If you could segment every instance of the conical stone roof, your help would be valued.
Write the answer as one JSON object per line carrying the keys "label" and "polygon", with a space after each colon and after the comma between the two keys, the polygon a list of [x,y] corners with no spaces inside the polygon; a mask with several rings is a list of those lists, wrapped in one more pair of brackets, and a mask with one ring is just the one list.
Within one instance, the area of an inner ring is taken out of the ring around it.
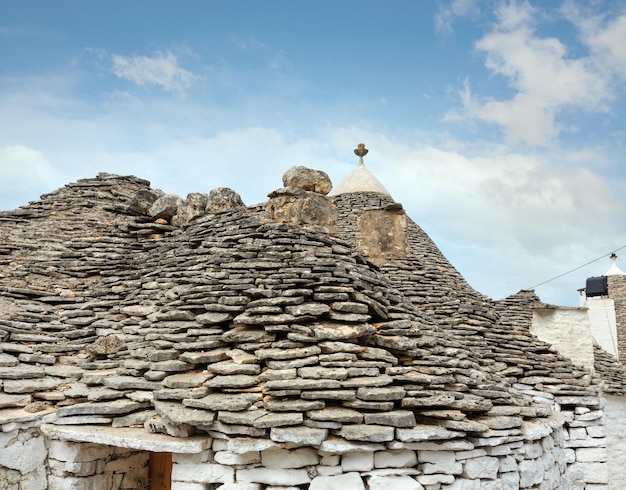
{"label": "conical stone roof", "polygon": [[[487,433],[508,417],[510,426],[519,426],[524,418],[543,417],[551,412],[517,391],[464,338],[449,335],[435,315],[401,290],[402,283],[362,258],[348,240],[317,230],[271,220],[261,212],[236,206],[213,212],[176,227],[163,218],[154,219],[141,203],[161,195],[140,179],[105,174],[70,185],[20,210],[2,213],[0,279],[0,415],[46,414],[47,423],[122,427],[141,426],[150,431],[185,437],[197,432],[269,438],[279,443],[286,429],[308,435],[320,444],[333,438],[365,442],[437,440]],[[468,315],[469,331],[477,328],[469,318],[483,318],[475,307]]]}
{"label": "conical stone roof", "polygon": [[379,180],[369,171],[361,160],[355,169],[347,176],[335,187],[330,191],[329,196],[336,196],[349,193],[370,192],[390,196],[390,194]]}

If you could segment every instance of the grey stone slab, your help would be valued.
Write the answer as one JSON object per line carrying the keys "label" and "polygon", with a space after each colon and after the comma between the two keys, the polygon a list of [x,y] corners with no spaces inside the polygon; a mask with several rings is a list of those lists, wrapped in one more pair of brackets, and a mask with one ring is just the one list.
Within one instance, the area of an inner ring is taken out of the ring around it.
{"label": "grey stone slab", "polygon": [[42,367],[22,364],[12,366],[0,366],[0,379],[12,379],[19,380],[27,378],[40,378],[44,376],[45,372]]}
{"label": "grey stone slab", "polygon": [[0,409],[11,408],[23,407],[27,405],[31,402],[31,396],[28,394],[8,394],[0,392]]}
{"label": "grey stone slab", "polygon": [[363,414],[356,410],[348,408],[334,407],[329,407],[319,410],[314,410],[307,413],[307,415],[310,419],[320,421],[326,421],[346,423],[353,423],[360,424],[363,420]]}
{"label": "grey stone slab", "polygon": [[246,410],[254,403],[261,400],[261,395],[254,393],[224,394],[217,393],[211,394],[204,397],[196,399],[184,399],[183,404],[190,407],[216,411],[237,411]]}
{"label": "grey stone slab", "polygon": [[438,426],[419,424],[412,428],[400,428],[396,429],[396,438],[402,442],[411,442],[432,441],[458,438],[465,436],[464,432],[450,430]]}
{"label": "grey stone slab", "polygon": [[189,372],[170,375],[163,379],[163,385],[169,388],[174,388],[185,389],[197,387],[202,385],[213,376],[210,373],[199,371]]}
{"label": "grey stone slab", "polygon": [[392,427],[376,425],[358,424],[344,425],[338,433],[338,435],[348,440],[352,440],[370,442],[387,442],[393,440],[395,435],[395,429]]}
{"label": "grey stone slab", "polygon": [[145,429],[121,427],[89,426],[58,426],[50,424],[45,424],[40,428],[48,438],[79,442],[87,442],[109,446],[136,449],[155,452],[190,453],[200,453],[211,446],[211,438],[204,436],[200,436],[185,438],[177,438],[165,435],[148,433]]}
{"label": "grey stone slab", "polygon": [[253,423],[254,427],[259,428],[268,428],[295,425],[301,425],[304,419],[302,413],[293,413],[288,412],[284,413],[268,413],[256,419]]}
{"label": "grey stone slab", "polygon": [[380,425],[405,428],[410,427],[414,427],[416,424],[415,414],[411,411],[401,410],[393,411],[378,413],[364,413],[364,420],[365,424]]}
{"label": "grey stone slab", "polygon": [[325,407],[324,401],[318,400],[311,400],[293,399],[289,400],[277,399],[267,399],[271,397],[266,397],[264,400],[264,405],[267,410],[274,412],[304,412],[312,410],[319,410]]}
{"label": "grey stone slab", "polygon": [[167,422],[173,424],[188,424],[194,426],[208,426],[215,420],[216,412],[203,409],[188,407],[180,403],[158,401],[154,401],[154,407],[157,413]]}
{"label": "grey stone slab", "polygon": [[258,375],[261,371],[261,365],[254,363],[237,363],[230,360],[228,361],[223,361],[211,364],[207,366],[208,370],[214,373],[224,375],[236,375],[240,374],[245,375]]}
{"label": "grey stone slab", "polygon": [[306,347],[289,349],[260,349],[255,352],[255,355],[261,360],[267,359],[276,360],[300,359],[306,357],[315,356],[321,353],[321,349],[317,346],[310,346]]}
{"label": "grey stone slab", "polygon": [[356,397],[365,401],[391,401],[400,400],[405,396],[406,392],[404,388],[399,386],[381,387],[362,387],[357,388]]}
{"label": "grey stone slab", "polygon": [[102,382],[106,386],[118,390],[154,390],[159,389],[162,387],[161,383],[146,381],[143,377],[121,376],[110,376],[103,378]]}
{"label": "grey stone slab", "polygon": [[201,364],[217,362],[227,359],[231,348],[227,347],[219,347],[221,348],[212,349],[207,351],[191,352],[187,352],[180,354],[179,360],[193,364]]}
{"label": "grey stone slab", "polygon": [[10,367],[15,366],[19,363],[18,358],[14,356],[0,351],[0,367]]}
{"label": "grey stone slab", "polygon": [[62,380],[53,378],[29,378],[31,379],[13,380],[5,380],[3,388],[5,393],[19,394],[53,390],[57,388],[61,384]]}
{"label": "grey stone slab", "polygon": [[138,410],[149,407],[150,403],[143,403],[121,399],[117,400],[104,402],[90,402],[61,407],[57,411],[57,416],[62,417],[80,415],[120,415],[129,413]]}

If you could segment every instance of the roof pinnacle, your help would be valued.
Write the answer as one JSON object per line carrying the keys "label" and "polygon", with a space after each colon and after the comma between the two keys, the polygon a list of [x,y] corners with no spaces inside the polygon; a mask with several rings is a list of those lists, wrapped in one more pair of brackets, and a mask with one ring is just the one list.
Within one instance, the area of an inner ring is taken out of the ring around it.
{"label": "roof pinnacle", "polygon": [[363,157],[368,153],[368,149],[365,148],[365,144],[364,143],[360,143],[357,145],[357,149],[354,150],[354,152],[359,158],[359,164],[361,165],[365,164],[363,162]]}

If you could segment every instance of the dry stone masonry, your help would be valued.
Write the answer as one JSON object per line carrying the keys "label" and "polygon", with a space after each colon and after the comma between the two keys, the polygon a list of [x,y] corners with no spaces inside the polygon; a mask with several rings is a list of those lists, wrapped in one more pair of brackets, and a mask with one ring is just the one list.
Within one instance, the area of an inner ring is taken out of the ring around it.
{"label": "dry stone masonry", "polygon": [[592,489],[609,488],[609,477],[603,389],[615,397],[624,395],[625,368],[596,346],[596,371],[577,366],[530,333],[533,308],[544,306],[527,290],[499,302],[475,292],[391,197],[377,192],[351,192],[327,197],[332,186],[325,173],[294,166],[264,206],[246,207],[236,193],[226,188],[182,198],[151,189],[147,180],[106,174],[73,183],[19,209],[0,213],[0,489],[25,490],[168,488],[176,490],[351,490]]}

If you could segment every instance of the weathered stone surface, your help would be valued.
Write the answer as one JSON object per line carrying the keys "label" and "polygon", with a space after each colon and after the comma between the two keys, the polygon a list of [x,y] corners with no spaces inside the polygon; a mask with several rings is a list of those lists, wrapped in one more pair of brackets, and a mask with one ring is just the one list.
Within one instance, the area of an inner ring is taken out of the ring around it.
{"label": "weathered stone surface", "polygon": [[79,415],[117,415],[129,413],[150,406],[146,403],[137,402],[121,399],[108,402],[88,402],[59,408],[56,413],[60,417]]}
{"label": "weathered stone surface", "polygon": [[394,411],[379,413],[366,413],[364,416],[364,422],[367,424],[384,425],[394,427],[414,427],[416,424],[415,414],[411,411],[399,410],[398,411]]}
{"label": "weathered stone surface", "polygon": [[463,475],[470,479],[485,479],[492,480],[496,479],[499,469],[499,462],[497,458],[483,456],[485,457],[480,457],[468,459],[464,466]]}
{"label": "weathered stone surface", "polygon": [[43,368],[39,367],[22,364],[11,366],[0,366],[0,379],[15,379],[17,380],[27,378],[38,378],[43,377],[45,373]]}
{"label": "weathered stone surface", "polygon": [[240,196],[234,191],[228,188],[215,188],[209,194],[206,206],[206,213],[216,213],[245,208],[245,205]]}
{"label": "weathered stone surface", "polygon": [[325,404],[323,401],[294,399],[289,400],[271,399],[264,399],[264,405],[267,410],[274,412],[304,412],[314,410],[319,410],[324,408]]}
{"label": "weathered stone surface", "polygon": [[15,440],[12,444],[0,448],[0,467],[14,469],[23,474],[29,473],[44,463],[47,456],[47,452],[43,437],[32,437],[26,434],[14,434]]}
{"label": "weathered stone surface", "polygon": [[191,372],[181,373],[167,376],[163,380],[163,385],[169,388],[179,388],[184,389],[197,387],[203,385],[207,380],[211,378],[211,374],[206,372],[191,371]]}
{"label": "weathered stone surface", "polygon": [[197,218],[202,216],[206,213],[206,209],[208,201],[208,195],[201,193],[189,193],[183,203],[180,203],[177,209],[176,214],[171,221],[173,225],[182,226]]}
{"label": "weathered stone surface", "polygon": [[30,378],[32,379],[14,380],[9,379],[4,382],[4,392],[10,394],[16,394],[31,393],[39,391],[47,391],[55,389],[61,384],[61,380],[57,379],[41,378]]}
{"label": "weathered stone surface", "polygon": [[399,490],[422,490],[425,488],[414,479],[409,476],[403,475],[374,475],[368,478],[368,490],[386,490],[390,489]]}
{"label": "weathered stone surface", "polygon": [[11,395],[13,394],[0,393],[0,409],[18,407],[23,407],[27,405],[31,402],[31,396],[27,394],[21,394]]}
{"label": "weathered stone surface", "polygon": [[119,390],[153,390],[161,388],[161,384],[159,383],[147,381],[141,378],[130,376],[110,376],[103,379],[103,385]]}
{"label": "weathered stone surface", "polygon": [[206,410],[187,407],[179,403],[159,401],[154,401],[154,407],[157,413],[167,422],[173,424],[186,424],[194,426],[207,426],[215,420],[215,412]]}
{"label": "weathered stone surface", "polygon": [[94,343],[86,348],[87,352],[90,352],[97,355],[103,355],[112,354],[116,353],[125,348],[124,342],[116,335],[109,335],[103,336],[97,338]]}
{"label": "weathered stone surface", "polygon": [[281,443],[290,443],[296,445],[303,445],[318,446],[326,439],[328,431],[326,429],[322,429],[296,426],[297,427],[275,427],[270,430],[270,438],[274,441]]}
{"label": "weathered stone surface", "polygon": [[19,363],[18,358],[12,355],[4,353],[0,351],[0,367],[10,367],[15,366]]}
{"label": "weathered stone surface", "polygon": [[79,427],[69,426],[58,426],[45,423],[41,428],[43,433],[50,439],[58,439],[64,441],[88,442],[106,446],[114,446],[120,448],[131,448],[148,451],[159,452],[186,453],[198,453],[210,447],[210,440],[206,436],[202,436],[180,439],[160,434],[152,434],[142,429],[121,427],[115,428],[96,426],[83,426]]}
{"label": "weathered stone surface", "polygon": [[465,435],[463,432],[452,431],[442,427],[425,425],[418,424],[414,427],[409,429],[400,428],[396,430],[396,436],[398,440],[405,442],[414,442],[434,440],[439,440],[452,439],[456,437],[461,437]]}
{"label": "weathered stone surface", "polygon": [[334,490],[338,489],[353,490],[365,490],[365,486],[359,474],[355,472],[347,473],[342,475],[330,476],[318,476],[313,479],[309,487],[309,490]]}
{"label": "weathered stone surface", "polygon": [[237,471],[237,480],[243,482],[252,482],[270,485],[287,487],[308,484],[311,480],[305,469],[282,469],[281,471],[271,468],[254,468],[250,469],[242,469]]}
{"label": "weathered stone surface", "polygon": [[302,468],[306,466],[311,466],[319,464],[319,459],[316,451],[311,448],[302,448],[290,450],[276,448],[278,449],[269,449],[261,453],[261,461],[264,466],[270,468],[286,469],[293,468]]}
{"label": "weathered stone surface", "polygon": [[338,434],[348,440],[354,440],[372,442],[384,442],[394,440],[394,427],[372,425],[358,424],[353,425],[344,425]]}
{"label": "weathered stone surface", "polygon": [[298,413],[286,412],[284,413],[268,413],[254,420],[253,427],[262,428],[269,428],[296,425],[301,425],[303,421],[303,413]]}
{"label": "weathered stone surface", "polygon": [[235,454],[242,454],[258,452],[277,447],[277,444],[271,440],[259,438],[250,438],[240,437],[238,438],[233,438],[228,440],[226,448],[229,451]]}
{"label": "weathered stone surface", "polygon": [[363,420],[363,414],[355,410],[346,408],[334,407],[330,407],[320,410],[316,410],[312,411],[307,414],[312,420],[329,421],[347,423],[361,423]]}
{"label": "weathered stone surface", "polygon": [[160,218],[169,221],[177,214],[178,208],[184,205],[184,201],[178,195],[172,194],[167,194],[156,199],[150,207],[147,214],[156,219]]}
{"label": "weathered stone surface", "polygon": [[317,346],[307,346],[307,347],[287,349],[283,349],[273,348],[256,350],[255,353],[258,359],[263,360],[267,359],[278,360],[283,360],[313,356],[321,353],[321,349]]}
{"label": "weathered stone surface", "polygon": [[367,401],[391,401],[403,399],[407,391],[401,387],[393,386],[395,387],[384,387],[376,388],[362,387],[358,388],[356,394],[357,398]]}
{"label": "weathered stone surface", "polygon": [[331,233],[335,232],[336,228],[338,213],[336,206],[327,198],[317,193],[309,192],[293,187],[287,187],[274,191],[268,195],[270,198],[266,205],[266,212],[269,218],[281,223],[291,223],[306,227],[319,227],[323,230]]}
{"label": "weathered stone surface", "polygon": [[325,195],[329,193],[332,188],[332,184],[327,174],[321,171],[307,168],[302,166],[295,166],[286,171],[282,178],[284,187],[295,187],[306,191],[310,191]]}
{"label": "weathered stone surface", "polygon": [[214,393],[216,394],[210,394],[202,398],[194,399],[187,399],[183,400],[183,405],[195,408],[201,408],[206,410],[217,411],[223,410],[226,411],[238,411],[248,409],[252,404],[261,399],[261,395],[254,393],[224,394]]}
{"label": "weathered stone surface", "polygon": [[129,209],[139,214],[147,214],[150,207],[157,199],[163,195],[162,191],[147,189],[140,189],[135,195],[129,205]]}

